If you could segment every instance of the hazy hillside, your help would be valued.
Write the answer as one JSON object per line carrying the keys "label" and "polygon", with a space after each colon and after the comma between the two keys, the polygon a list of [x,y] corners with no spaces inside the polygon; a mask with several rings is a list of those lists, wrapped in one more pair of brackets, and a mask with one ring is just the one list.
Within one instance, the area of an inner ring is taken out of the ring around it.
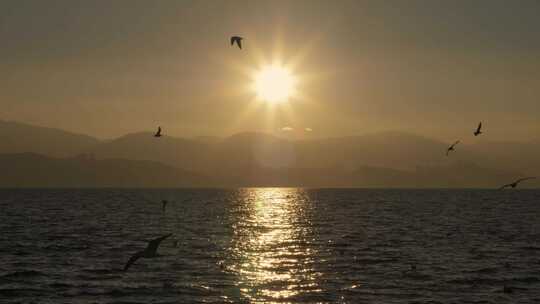
{"label": "hazy hillside", "polygon": [[194,140],[177,138],[166,136],[155,138],[152,133],[141,132],[126,135],[116,139],[101,144],[88,151],[93,154],[98,158],[118,158],[136,160],[149,160],[156,161],[183,169],[202,172],[206,166],[211,146]]}
{"label": "hazy hillside", "polygon": [[170,137],[154,138],[151,133],[137,133],[124,136],[109,142],[103,143],[90,150],[99,158],[120,158],[159,161],[175,167],[211,174],[222,174],[226,171],[234,170],[238,173],[257,167],[280,168],[329,168],[352,171],[365,166],[383,167],[404,170],[412,170],[419,166],[447,166],[457,162],[485,163],[485,157],[476,157],[478,153],[465,146],[459,147],[457,152],[447,158],[445,153],[448,144],[411,134],[396,132],[385,132],[360,136],[324,139],[317,139],[306,141],[292,141],[261,133],[240,133],[223,139],[205,143],[198,140],[185,139]]}
{"label": "hazy hillside", "polygon": [[0,154],[0,166],[3,172],[0,176],[0,187],[192,187],[214,185],[213,181],[200,175],[154,162],[148,161],[137,161],[117,159],[97,160],[82,157],[65,159],[53,158],[31,153],[23,153],[21,154]]}
{"label": "hazy hillside", "polygon": [[444,143],[407,133],[395,132],[384,132],[367,135],[325,139],[307,141],[298,143],[299,162],[304,166],[308,167],[318,163],[325,167],[336,167],[354,169],[363,166],[370,166],[387,167],[399,169],[412,169],[421,164],[443,164],[449,161],[444,155],[447,145]]}
{"label": "hazy hillside", "polygon": [[101,142],[95,138],[85,135],[68,132],[57,129],[34,126],[22,123],[12,122],[0,121],[0,153],[19,153],[30,152],[60,157],[70,156],[87,151]]}
{"label": "hazy hillside", "polygon": [[520,171],[527,175],[540,175],[540,142],[483,142],[467,147],[468,151],[473,155],[478,164],[495,168],[507,168],[507,169]]}
{"label": "hazy hillside", "polygon": [[[212,151],[212,163],[215,168],[220,168],[223,170],[237,170],[234,168],[245,168],[268,167],[272,168],[291,167],[297,167],[298,165],[295,161],[296,146],[292,143],[286,140],[262,133],[253,133],[242,133],[231,136],[214,145]],[[314,166],[315,168],[321,166]]]}
{"label": "hazy hillside", "polygon": [[[30,126],[22,124],[1,122],[1,130],[0,153],[30,152],[53,156],[76,156],[83,152],[98,160],[78,158],[54,159],[29,154],[2,156],[5,173],[2,185],[7,185],[11,176],[19,183],[37,185],[43,181],[44,185],[110,185],[184,185],[184,180],[190,185],[198,185],[204,175],[220,186],[289,186],[326,187],[491,187],[525,175],[540,175],[540,142],[520,143],[496,143],[480,140],[471,145],[461,144],[448,158],[445,154],[447,143],[403,132],[386,132],[357,136],[293,141],[262,133],[240,133],[226,138],[204,137],[185,139],[166,136],[155,138],[151,132],[132,133],[109,141],[99,141],[91,137],[69,133],[64,131]],[[528,186],[539,183],[528,182]]]}

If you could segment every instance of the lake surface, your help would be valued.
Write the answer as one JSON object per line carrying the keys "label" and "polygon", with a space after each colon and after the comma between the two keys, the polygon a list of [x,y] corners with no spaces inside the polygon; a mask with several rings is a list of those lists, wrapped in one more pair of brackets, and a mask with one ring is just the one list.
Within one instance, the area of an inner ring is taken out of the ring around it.
{"label": "lake surface", "polygon": [[[194,190],[182,189],[160,190],[0,190],[0,303],[502,303],[540,303],[540,190],[377,190],[253,188],[225,190]],[[139,260],[126,273],[121,269],[132,254],[146,247],[146,241],[170,232],[175,234],[160,245],[159,252],[163,257]],[[163,199],[170,201],[164,213],[160,205]],[[511,293],[502,292],[505,286]]]}

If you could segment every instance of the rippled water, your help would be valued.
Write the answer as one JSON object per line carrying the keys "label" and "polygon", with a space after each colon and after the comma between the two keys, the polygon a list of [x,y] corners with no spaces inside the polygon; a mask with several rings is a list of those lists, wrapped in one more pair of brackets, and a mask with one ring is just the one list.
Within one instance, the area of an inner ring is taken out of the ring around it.
{"label": "rippled water", "polygon": [[[540,301],[540,190],[509,191],[475,190],[335,190],[258,188],[231,190],[0,190],[0,302],[5,303],[212,303],[270,303],[275,302],[298,303],[531,303]],[[169,232],[175,233],[158,248],[163,257],[140,260],[125,273],[122,269],[130,255],[146,246],[145,241]],[[161,199],[171,200],[164,213],[161,209]],[[513,293],[503,293],[504,285]]]}

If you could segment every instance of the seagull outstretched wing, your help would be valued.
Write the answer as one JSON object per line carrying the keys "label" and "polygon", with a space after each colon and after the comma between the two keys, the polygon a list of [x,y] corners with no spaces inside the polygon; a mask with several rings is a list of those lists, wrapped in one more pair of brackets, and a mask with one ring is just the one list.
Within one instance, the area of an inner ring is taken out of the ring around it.
{"label": "seagull outstretched wing", "polygon": [[230,39],[231,46],[234,45],[235,42],[241,50],[242,48],[242,44],[241,42],[243,38],[238,36],[232,36]]}
{"label": "seagull outstretched wing", "polygon": [[161,137],[161,132],[162,130],[160,126],[158,126],[158,129],[154,136],[157,137]]}
{"label": "seagull outstretched wing", "polygon": [[510,187],[513,185],[511,184],[508,184],[504,185],[497,189],[499,190],[506,189],[504,188]]}
{"label": "seagull outstretched wing", "polygon": [[130,258],[126,264],[123,270],[126,271],[128,270],[130,266],[136,262],[137,260],[143,256],[143,252],[139,251],[132,256]]}
{"label": "seagull outstretched wing", "polygon": [[526,180],[534,179],[537,177],[525,177],[527,178],[523,178],[519,179],[512,183],[504,185],[499,188],[499,190],[501,190],[508,187],[513,187],[513,188],[517,187],[518,184]]}
{"label": "seagull outstretched wing", "polygon": [[477,136],[483,133],[481,131],[482,126],[482,122],[480,122],[476,130],[473,134],[475,135],[473,136]]}
{"label": "seagull outstretched wing", "polygon": [[144,250],[148,253],[156,254],[154,253],[156,253],[159,246],[162,241],[171,236],[172,236],[172,233],[171,233],[155,239],[154,239],[149,242],[147,248]]}
{"label": "seagull outstretched wing", "polygon": [[527,178],[522,178],[517,180],[515,183],[522,183],[520,182],[527,180],[534,179],[537,177],[525,177]]}
{"label": "seagull outstretched wing", "polygon": [[448,148],[447,149],[446,156],[448,156],[450,151],[453,151],[455,146],[461,142],[459,140],[457,141]]}

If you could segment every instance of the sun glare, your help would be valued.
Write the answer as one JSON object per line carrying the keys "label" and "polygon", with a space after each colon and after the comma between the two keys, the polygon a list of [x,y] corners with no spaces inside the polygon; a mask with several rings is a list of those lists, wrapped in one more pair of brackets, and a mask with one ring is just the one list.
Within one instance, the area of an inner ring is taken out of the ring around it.
{"label": "sun glare", "polygon": [[278,103],[286,101],[295,94],[296,79],[287,68],[277,65],[272,65],[270,66],[265,66],[256,73],[254,79],[254,90],[258,98],[270,103]]}

